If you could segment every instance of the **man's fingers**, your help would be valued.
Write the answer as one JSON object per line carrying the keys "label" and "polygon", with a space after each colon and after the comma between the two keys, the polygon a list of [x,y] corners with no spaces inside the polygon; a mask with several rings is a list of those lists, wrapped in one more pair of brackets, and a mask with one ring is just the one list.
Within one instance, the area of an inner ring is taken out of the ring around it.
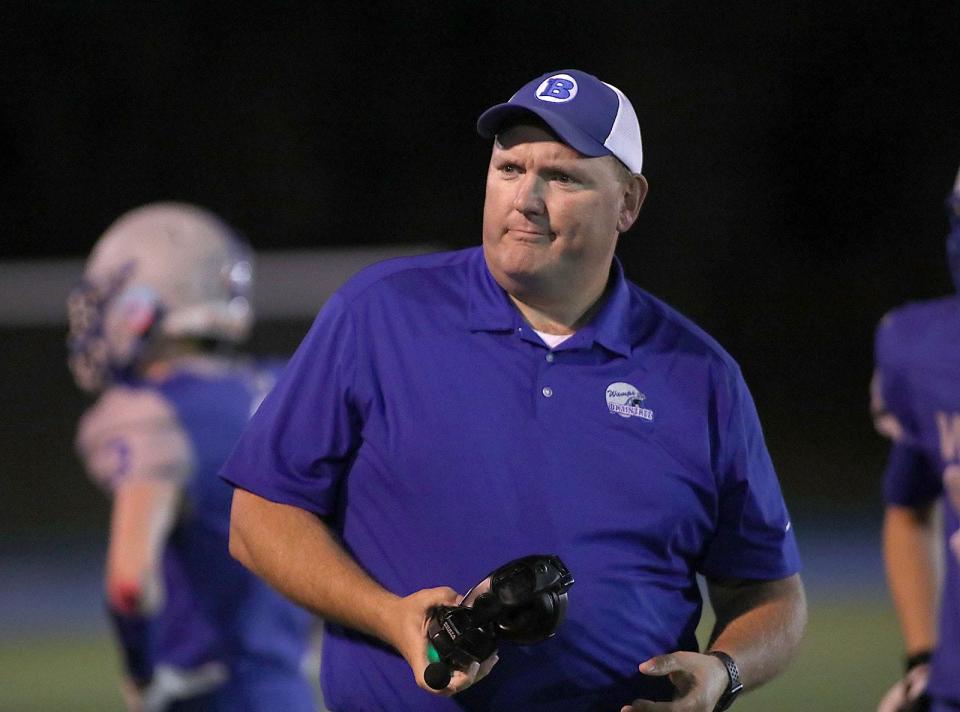
{"label": "man's fingers", "polygon": [[638,699],[633,701],[632,703],[621,708],[620,712],[667,712],[672,709],[672,703],[668,702],[656,702]]}
{"label": "man's fingers", "polygon": [[443,696],[451,696],[464,690],[483,679],[490,671],[499,659],[497,654],[495,653],[481,663],[474,662],[465,670],[456,670],[452,671],[450,681],[444,689],[438,691],[431,688],[424,688]]}
{"label": "man's fingers", "polygon": [[668,654],[653,657],[640,664],[639,669],[643,674],[654,676],[663,676],[682,669],[675,656]]}
{"label": "man's fingers", "polygon": [[427,606],[442,605],[457,605],[457,602],[460,597],[454,589],[445,586],[430,589],[426,589],[420,592],[423,597],[423,601]]}
{"label": "man's fingers", "polygon": [[[640,671],[645,675],[663,676],[680,669],[675,658],[671,655],[658,655],[640,663]],[[620,708],[620,712],[667,712],[671,707],[671,702],[654,702],[650,700],[634,700],[633,702]]]}
{"label": "man's fingers", "polygon": [[444,692],[447,694],[456,694],[471,686],[477,678],[480,667],[480,663],[474,662],[464,671],[454,671],[450,683]]}
{"label": "man's fingers", "polygon": [[474,683],[484,678],[490,671],[499,659],[497,653],[494,653],[480,664]]}

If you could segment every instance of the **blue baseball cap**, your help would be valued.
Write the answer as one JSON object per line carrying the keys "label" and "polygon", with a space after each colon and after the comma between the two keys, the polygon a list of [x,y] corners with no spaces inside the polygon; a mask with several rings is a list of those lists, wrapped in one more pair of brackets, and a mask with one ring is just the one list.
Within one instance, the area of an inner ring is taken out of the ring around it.
{"label": "blue baseball cap", "polygon": [[484,138],[494,138],[505,123],[533,114],[546,123],[561,140],[585,156],[613,155],[625,164],[630,171],[636,174],[641,173],[643,153],[640,131],[636,113],[628,98],[618,89],[585,72],[569,69],[545,74],[526,84],[505,103],[498,104],[485,111],[478,119],[477,130]]}

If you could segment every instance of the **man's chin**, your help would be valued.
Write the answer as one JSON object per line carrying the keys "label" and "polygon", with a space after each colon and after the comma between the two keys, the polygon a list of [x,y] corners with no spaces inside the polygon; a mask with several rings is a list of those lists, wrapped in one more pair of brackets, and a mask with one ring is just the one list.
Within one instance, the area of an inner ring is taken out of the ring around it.
{"label": "man's chin", "polygon": [[534,287],[546,279],[549,268],[545,245],[522,242],[511,242],[507,244],[501,242],[491,250],[485,243],[484,248],[485,258],[490,271],[501,285],[506,287],[505,280],[520,286]]}
{"label": "man's chin", "polygon": [[517,297],[542,291],[545,281],[542,271],[518,266],[503,267],[499,270],[490,270],[496,281],[509,293]]}

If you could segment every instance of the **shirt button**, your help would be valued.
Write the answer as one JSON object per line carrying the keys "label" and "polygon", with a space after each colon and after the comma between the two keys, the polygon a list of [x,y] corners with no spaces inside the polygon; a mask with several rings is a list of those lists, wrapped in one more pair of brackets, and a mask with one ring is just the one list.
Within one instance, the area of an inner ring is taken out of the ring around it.
{"label": "shirt button", "polygon": [[552,397],[553,393],[553,392],[552,388],[548,387],[544,387],[542,390],[542,394],[547,398]]}
{"label": "shirt button", "polygon": [[553,363],[555,359],[554,355],[552,351],[548,351],[545,357],[546,361],[549,363]]}

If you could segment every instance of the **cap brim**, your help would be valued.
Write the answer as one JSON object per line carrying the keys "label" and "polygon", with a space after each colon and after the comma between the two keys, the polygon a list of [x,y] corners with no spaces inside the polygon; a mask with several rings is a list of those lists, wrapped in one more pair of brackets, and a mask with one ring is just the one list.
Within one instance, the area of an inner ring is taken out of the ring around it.
{"label": "cap brim", "polygon": [[504,125],[533,115],[543,121],[560,139],[583,155],[591,157],[613,155],[607,147],[571,124],[562,116],[557,113],[541,107],[533,108],[507,103],[492,106],[479,117],[477,124],[478,133],[485,138],[494,138],[501,130]]}

